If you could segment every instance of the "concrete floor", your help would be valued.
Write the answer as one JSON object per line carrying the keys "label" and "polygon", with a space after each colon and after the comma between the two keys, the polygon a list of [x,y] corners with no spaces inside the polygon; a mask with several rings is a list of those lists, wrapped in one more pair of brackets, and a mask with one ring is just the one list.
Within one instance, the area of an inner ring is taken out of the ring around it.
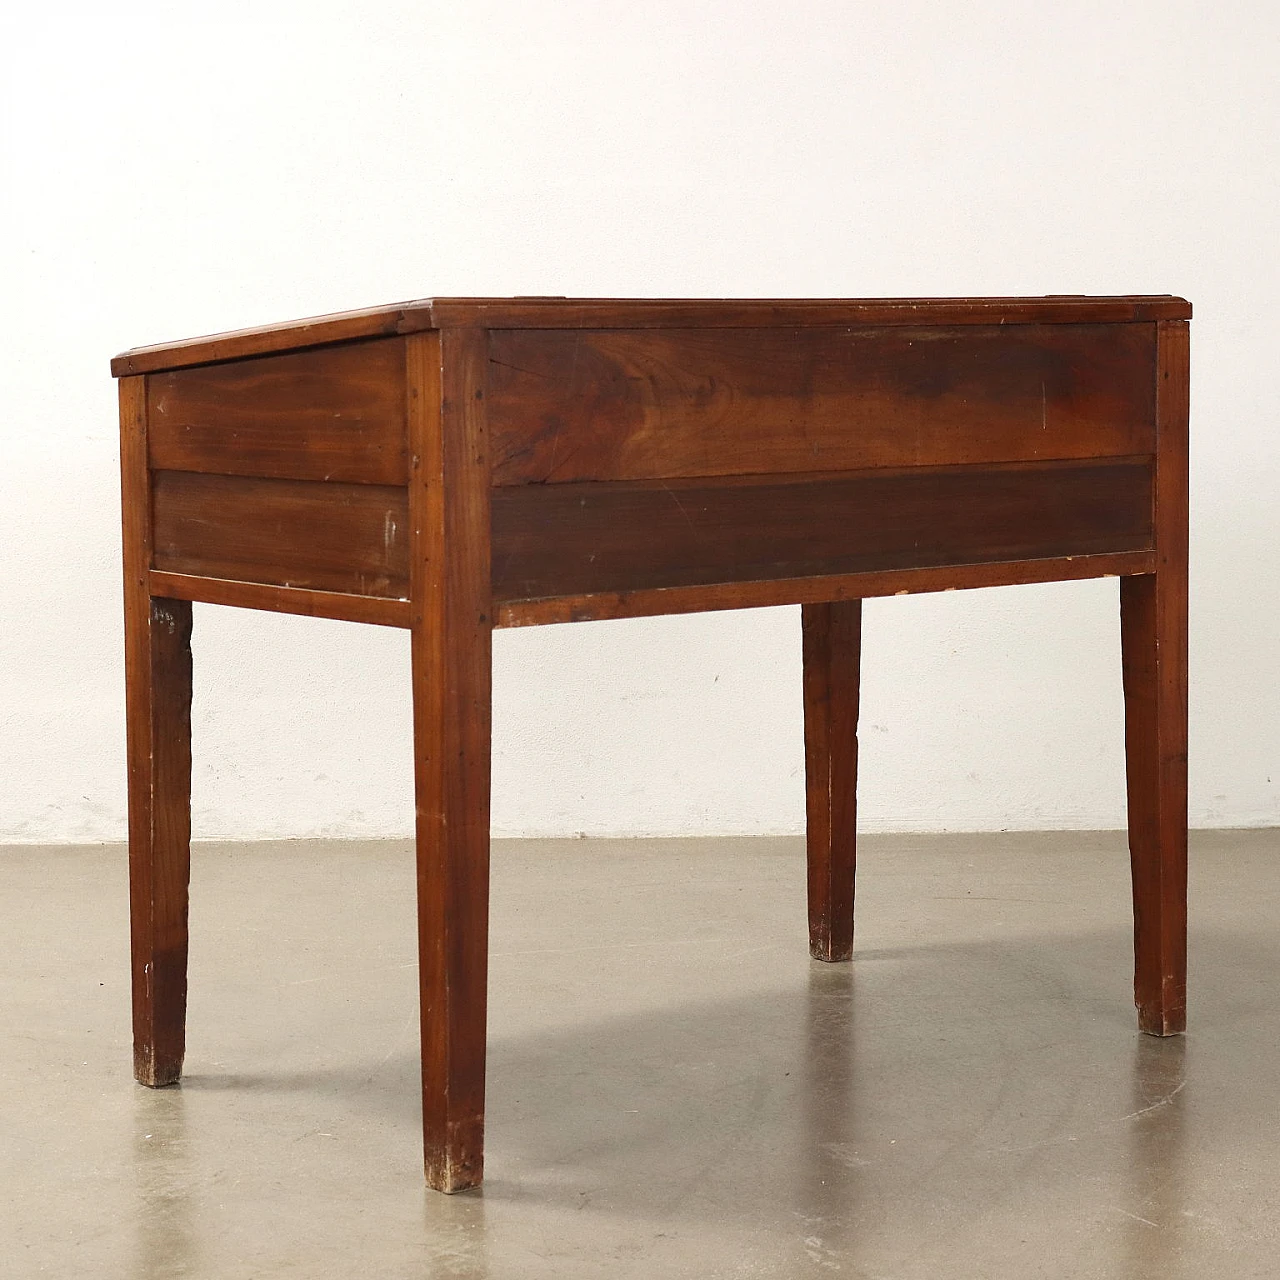
{"label": "concrete floor", "polygon": [[307,843],[200,847],[195,855],[188,1074],[182,1087],[152,1092],[131,1083],[123,849],[0,849],[0,1275],[20,1277],[561,1277],[1109,1277],[1270,1277],[1280,1274],[1280,987],[1280,832],[1200,834],[1194,839],[1191,1034],[1163,1042],[1137,1035],[1131,1000],[1127,870],[1119,834],[869,837],[861,843],[857,960],[829,967],[806,958],[801,842],[788,840],[510,842],[494,846],[487,1181],[482,1192],[446,1198],[421,1182],[411,850],[407,845]]}

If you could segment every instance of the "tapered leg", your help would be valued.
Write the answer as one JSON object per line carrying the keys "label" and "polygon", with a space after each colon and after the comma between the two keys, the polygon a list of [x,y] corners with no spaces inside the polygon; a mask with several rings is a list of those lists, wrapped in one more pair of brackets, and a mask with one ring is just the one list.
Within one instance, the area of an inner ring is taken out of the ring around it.
{"label": "tapered leg", "polygon": [[431,628],[415,630],[413,638],[417,780],[417,844],[425,1157],[426,1180],[433,1188],[452,1193],[480,1183],[483,1167],[488,929],[490,733],[489,638],[487,629],[464,629],[456,618],[436,632]]}
{"label": "tapered leg", "polygon": [[1161,574],[1121,578],[1122,647],[1126,714],[1126,747],[1130,846],[1133,884],[1135,935],[1135,996],[1141,1030],[1156,1035],[1171,1035],[1186,1029],[1187,858],[1187,662],[1185,581],[1166,583]]}
{"label": "tapered leg", "polygon": [[1156,1035],[1171,1035],[1186,1029],[1187,900],[1188,581],[1187,501],[1188,487],[1188,330],[1185,322],[1161,322],[1157,327],[1157,440],[1154,531],[1157,562],[1156,574],[1121,578],[1120,595],[1129,821],[1135,924],[1135,996],[1141,1030]]}
{"label": "tapered leg", "polygon": [[486,350],[482,332],[413,335],[407,343],[412,465],[410,492],[413,557],[411,565],[412,633],[425,1172],[429,1186],[454,1193],[479,1184],[483,1170],[488,924],[491,715],[491,608],[489,578],[489,482],[483,399]]}
{"label": "tapered leg", "polygon": [[122,377],[119,387],[124,595],[131,953],[135,1077],[146,1086],[161,1086],[178,1081],[184,1058],[190,826],[191,605],[187,601],[151,598],[148,582],[151,559],[151,501],[147,446],[147,397],[145,376]]}
{"label": "tapered leg", "polygon": [[184,600],[154,599],[126,591],[126,654],[131,940],[135,1078],[153,1088],[177,1082],[184,1058],[188,939],[187,926],[190,855],[190,805],[191,605]]}
{"label": "tapered leg", "polygon": [[861,600],[802,606],[803,683],[806,780],[809,929],[811,955],[822,961],[850,960],[853,941],[856,816],[857,742],[860,666]]}

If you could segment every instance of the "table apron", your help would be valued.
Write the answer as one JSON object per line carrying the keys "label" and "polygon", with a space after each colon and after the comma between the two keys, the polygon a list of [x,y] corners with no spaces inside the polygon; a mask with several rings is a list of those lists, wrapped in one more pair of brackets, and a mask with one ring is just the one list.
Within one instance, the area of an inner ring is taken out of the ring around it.
{"label": "table apron", "polygon": [[[869,575],[916,574],[904,591],[1144,570],[1141,558],[1113,566],[1106,557],[1146,555],[1152,551],[1152,458],[1136,458],[849,473],[785,480],[737,477],[692,481],[590,483],[499,488],[492,493],[491,590],[501,622],[539,621],[538,611],[517,617],[510,607],[537,600],[547,620],[696,608],[699,591],[745,584],[779,584],[779,590],[742,598],[705,596],[704,608],[822,598],[815,581],[840,579],[846,582]],[[159,472],[153,474],[153,564],[161,589],[190,599],[400,623],[409,615],[363,611],[358,600],[407,600],[410,547],[406,490],[398,487]],[[574,609],[547,612],[546,601],[573,599]],[[960,568],[984,570],[970,584],[955,576]],[[865,595],[899,589],[880,581],[866,585]],[[685,592],[641,601],[636,593]],[[601,614],[594,614],[587,597],[599,597]],[[273,601],[268,586],[290,592]]]}
{"label": "table apron", "polygon": [[1118,459],[849,473],[782,481],[753,478],[635,483],[592,483],[495,489],[492,498],[492,581],[495,601],[814,577],[1143,551],[1152,547],[1152,459]]}

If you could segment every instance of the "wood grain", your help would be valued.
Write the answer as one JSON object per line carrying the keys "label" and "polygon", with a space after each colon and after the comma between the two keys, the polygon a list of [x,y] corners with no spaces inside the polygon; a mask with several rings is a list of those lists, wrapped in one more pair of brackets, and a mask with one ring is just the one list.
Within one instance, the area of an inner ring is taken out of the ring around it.
{"label": "wood grain", "polygon": [[847,329],[628,331],[511,331],[492,334],[489,397],[495,484],[506,485],[790,473],[1138,455],[1154,449],[1155,325],[1029,325]]}
{"label": "wood grain", "polygon": [[779,299],[436,299],[430,304],[433,326],[476,325],[491,329],[698,328],[806,327],[906,325],[1143,323],[1165,318],[1190,318],[1190,303],[1170,296],[1089,297],[1081,295],[1051,295],[1040,298]]}
{"label": "wood grain", "polygon": [[189,601],[404,628],[410,626],[410,605],[408,599],[390,599],[163,572],[152,571],[148,578],[152,595]]}
{"label": "wood grain", "polygon": [[1153,572],[1155,552],[1143,551],[1117,554],[1060,557],[1031,561],[1009,562],[766,581],[600,593],[504,603],[495,606],[495,624],[501,628],[733,609],[770,607],[932,592],[1109,577]]}
{"label": "wood grain", "polygon": [[153,567],[161,572],[379,597],[403,598],[408,595],[408,518],[406,489],[397,487],[284,480],[160,471],[153,473],[154,536]]}
{"label": "wood grain", "polygon": [[191,599],[411,627],[425,1167],[428,1184],[449,1192],[477,1185],[483,1173],[493,626],[797,603],[802,605],[811,951],[824,960],[852,952],[861,598],[877,595],[1119,575],[1135,915],[1135,993],[1142,1030],[1170,1035],[1186,1021],[1187,303],[1175,297],[1109,298],[806,300],[435,299],[135,350],[117,358],[121,403],[135,1072],[148,1085],[177,1080],[184,1047],[190,819]]}
{"label": "wood grain", "polygon": [[831,575],[1144,550],[1151,547],[1151,468],[1147,459],[1018,466],[875,471],[780,482],[773,480],[553,485],[495,489],[493,496],[493,592],[499,603],[542,598]]}
{"label": "wood grain", "polygon": [[342,345],[156,374],[149,379],[149,463],[156,469],[312,480],[326,480],[403,486],[407,480],[403,338]]}
{"label": "wood grain", "polygon": [[485,337],[480,331],[459,330],[409,340],[409,415],[414,472],[410,487],[412,638],[425,1168],[428,1186],[451,1193],[479,1184],[483,1171],[488,925],[492,609],[489,586],[489,466],[484,397]]}
{"label": "wood grain", "polygon": [[117,355],[111,362],[111,371],[117,377],[249,358],[261,355],[316,348],[371,338],[399,335],[434,328],[429,300],[348,311],[138,347]]}
{"label": "wood grain", "polygon": [[120,383],[121,468],[122,485],[132,998],[135,1077],[152,1088],[175,1082],[180,1077],[185,1047],[190,810],[191,607],[185,600],[151,599],[147,577],[150,541],[146,436],[146,393],[143,378],[127,378]]}
{"label": "wood grain", "polygon": [[1135,996],[1141,1030],[1158,1036],[1183,1032],[1186,1022],[1187,908],[1188,573],[1188,481],[1189,337],[1186,323],[1172,322],[1160,325],[1155,535],[1155,574],[1121,579],[1122,654],[1126,711],[1126,752],[1135,927]]}
{"label": "wood grain", "polygon": [[1190,303],[1169,295],[1102,297],[1050,295],[1042,298],[841,299],[661,299],[473,298],[443,298],[418,300],[135,348],[114,358],[110,367],[116,377],[361,339],[458,326],[493,328],[654,328],[788,326],[1135,323],[1191,318]]}
{"label": "wood grain", "polygon": [[833,603],[808,604],[801,607],[802,631],[806,807],[807,878],[810,950],[812,957],[829,962],[848,960],[853,950],[856,834],[857,732],[860,681],[861,599]]}

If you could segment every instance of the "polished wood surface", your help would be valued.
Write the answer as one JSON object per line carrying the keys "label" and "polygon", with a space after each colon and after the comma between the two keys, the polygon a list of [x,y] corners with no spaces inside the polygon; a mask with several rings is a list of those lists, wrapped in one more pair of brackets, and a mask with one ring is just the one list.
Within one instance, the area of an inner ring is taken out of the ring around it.
{"label": "polished wood surface", "polygon": [[1169,1035],[1185,1025],[1186,908],[1187,304],[1175,297],[793,300],[437,299],[134,350],[112,362],[121,384],[135,1038],[138,1079],[154,1085],[176,1080],[182,1062],[189,827],[190,601],[409,627],[412,649],[425,1165],[429,1185],[452,1192],[477,1184],[483,1169],[492,627],[784,604],[801,604],[811,954],[831,962],[852,954],[861,601],[863,597],[1108,576],[1119,576],[1135,928],[1135,993],[1142,1030]]}

